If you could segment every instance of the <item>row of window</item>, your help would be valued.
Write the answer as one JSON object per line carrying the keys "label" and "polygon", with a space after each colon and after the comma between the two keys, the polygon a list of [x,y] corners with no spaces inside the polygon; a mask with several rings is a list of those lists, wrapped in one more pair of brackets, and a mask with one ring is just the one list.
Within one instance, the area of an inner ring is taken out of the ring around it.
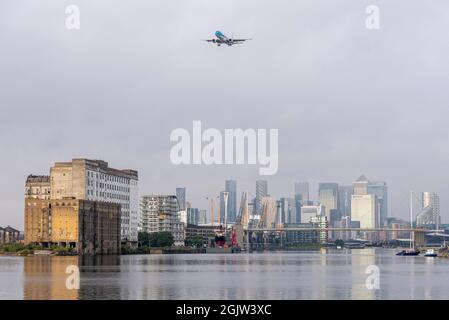
{"label": "row of window", "polygon": [[100,182],[100,184],[98,181],[94,183],[94,181],[90,179],[87,180],[87,185],[90,187],[94,187],[102,189],[112,190],[117,191],[129,193],[130,192],[130,188],[129,187],[119,186],[111,184],[104,183]]}
{"label": "row of window", "polygon": [[96,191],[88,189],[87,191],[87,195],[93,197],[93,196],[106,198],[111,199],[126,201],[130,201],[130,197],[127,195],[122,195],[118,194],[99,191]]}
{"label": "row of window", "polygon": [[109,175],[102,173],[87,171],[87,177],[92,178],[94,178],[106,181],[116,182],[124,184],[130,184],[130,179],[128,178],[121,177],[117,176]]}

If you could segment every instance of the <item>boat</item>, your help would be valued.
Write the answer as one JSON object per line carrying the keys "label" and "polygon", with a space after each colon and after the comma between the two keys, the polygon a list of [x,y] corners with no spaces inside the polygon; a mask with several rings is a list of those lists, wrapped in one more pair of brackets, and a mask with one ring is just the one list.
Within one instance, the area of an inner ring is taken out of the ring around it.
{"label": "boat", "polygon": [[396,256],[418,256],[420,253],[420,251],[416,249],[414,245],[413,232],[413,191],[411,191],[410,194],[410,248],[407,250],[403,250],[399,252],[396,253]]}
{"label": "boat", "polygon": [[364,249],[366,247],[364,243],[345,243],[345,248],[352,249]]}
{"label": "boat", "polygon": [[398,256],[418,256],[420,252],[421,251],[415,250],[403,250],[395,254]]}
{"label": "boat", "polygon": [[425,252],[424,256],[427,257],[437,257],[438,255],[439,254],[435,253],[434,249],[429,249]]}
{"label": "boat", "polygon": [[216,232],[215,237],[215,247],[221,247],[221,248],[225,247],[226,242],[226,238],[222,227],[221,225],[220,228],[218,232]]}
{"label": "boat", "polygon": [[53,252],[50,250],[34,250],[34,255],[53,255]]}

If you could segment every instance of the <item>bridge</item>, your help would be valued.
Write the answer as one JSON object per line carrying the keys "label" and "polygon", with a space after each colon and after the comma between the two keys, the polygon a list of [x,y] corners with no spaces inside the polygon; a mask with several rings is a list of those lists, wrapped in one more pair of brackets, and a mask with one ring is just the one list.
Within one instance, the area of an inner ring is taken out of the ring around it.
{"label": "bridge", "polygon": [[303,227],[293,227],[289,228],[281,227],[275,228],[251,228],[245,229],[250,232],[273,231],[349,231],[372,232],[380,232],[384,231],[389,232],[421,232],[425,233],[438,231],[440,232],[443,230],[432,230],[417,228],[399,228],[395,229],[389,228],[360,228],[350,227],[346,228],[338,227],[324,227],[326,228],[318,227],[309,227],[311,228]]}
{"label": "bridge", "polygon": [[443,230],[431,230],[419,228],[369,228],[343,227],[290,227],[286,228],[282,226],[279,226],[275,228],[258,227],[250,228],[242,228],[243,236],[246,236],[246,245],[248,245],[249,238],[248,234],[269,233],[275,233],[282,234],[290,231],[309,232],[321,233],[324,232],[349,232],[353,231],[358,232],[367,232],[371,233],[388,232],[412,232],[412,240],[417,247],[421,247],[426,245],[425,238],[426,234],[430,235],[441,232]]}
{"label": "bridge", "polygon": [[268,233],[281,235],[282,242],[282,234],[292,231],[322,233],[326,233],[325,237],[327,240],[327,232],[356,232],[371,233],[406,232],[411,233],[411,241],[417,246],[425,246],[425,235],[433,233],[436,235],[440,235],[445,232],[442,230],[430,230],[419,228],[413,228],[411,225],[410,228],[373,228],[339,227],[329,227],[319,223],[321,222],[314,223],[309,227],[286,227],[281,223],[275,223],[279,220],[278,207],[275,201],[271,201],[267,198],[262,204],[262,213],[260,217],[257,221],[251,221],[247,192],[243,192],[240,208],[236,223],[233,227],[235,228],[238,240],[237,242],[249,245],[249,240],[251,235],[263,234]]}

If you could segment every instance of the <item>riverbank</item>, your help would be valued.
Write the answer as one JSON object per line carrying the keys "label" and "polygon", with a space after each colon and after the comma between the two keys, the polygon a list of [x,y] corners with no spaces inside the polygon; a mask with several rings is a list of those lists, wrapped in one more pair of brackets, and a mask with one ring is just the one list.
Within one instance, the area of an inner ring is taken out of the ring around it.
{"label": "riverbank", "polygon": [[14,244],[8,244],[0,245],[0,255],[9,256],[25,256],[37,254],[54,255],[77,255],[77,253],[71,248],[55,246],[50,248],[46,248],[39,246],[26,245],[24,244],[16,243]]}

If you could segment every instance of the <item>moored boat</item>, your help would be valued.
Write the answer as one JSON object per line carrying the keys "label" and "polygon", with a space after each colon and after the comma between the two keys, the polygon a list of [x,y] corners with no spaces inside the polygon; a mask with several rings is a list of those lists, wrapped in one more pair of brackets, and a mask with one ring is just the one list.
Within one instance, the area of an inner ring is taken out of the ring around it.
{"label": "moored boat", "polygon": [[398,256],[418,256],[420,252],[421,251],[415,250],[403,250],[395,254]]}
{"label": "moored boat", "polygon": [[434,249],[429,249],[425,252],[424,256],[427,257],[437,257],[438,255],[439,254],[435,253]]}
{"label": "moored boat", "polygon": [[416,249],[415,250],[415,246],[413,234],[413,191],[410,191],[410,246],[409,250],[403,250],[395,254],[398,256],[418,256],[420,253],[420,251]]}

